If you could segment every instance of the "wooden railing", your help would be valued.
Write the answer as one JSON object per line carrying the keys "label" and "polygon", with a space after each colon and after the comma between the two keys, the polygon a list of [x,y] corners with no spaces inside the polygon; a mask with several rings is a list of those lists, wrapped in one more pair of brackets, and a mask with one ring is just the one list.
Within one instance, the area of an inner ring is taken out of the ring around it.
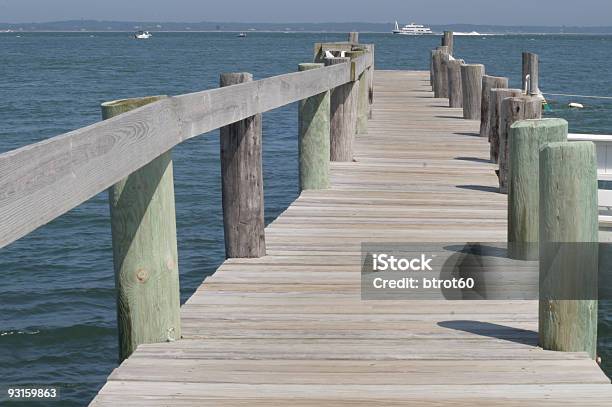
{"label": "wooden railing", "polygon": [[171,149],[181,142],[216,129],[222,128],[221,158],[226,252],[229,257],[257,257],[265,254],[265,239],[263,235],[263,192],[261,166],[261,114],[284,105],[300,101],[300,189],[326,188],[329,175],[328,163],[334,147],[347,149],[341,155],[352,159],[352,142],[341,139],[352,139],[357,131],[365,132],[372,96],[373,46],[357,44],[355,32],[349,37],[352,42],[316,45],[338,55],[344,51],[347,58],[333,61],[317,56],[316,60],[326,63],[300,65],[300,71],[255,81],[249,74],[223,74],[221,88],[171,97],[162,96],[114,101],[102,105],[104,121],[21,148],[0,155],[0,249],[74,208],[102,191],[109,189],[114,261],[118,293],[118,319],[122,358],[128,357],[138,344],[180,339],[178,268]]}

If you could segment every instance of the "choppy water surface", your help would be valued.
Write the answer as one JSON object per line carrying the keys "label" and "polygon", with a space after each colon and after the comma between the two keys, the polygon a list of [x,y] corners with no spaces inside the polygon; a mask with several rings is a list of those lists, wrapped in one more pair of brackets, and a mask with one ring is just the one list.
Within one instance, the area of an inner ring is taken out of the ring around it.
{"label": "choppy water surface", "polygon": [[[246,40],[224,33],[158,33],[151,41],[134,41],[125,33],[86,34],[8,34],[0,34],[0,153],[98,121],[100,102],[119,98],[161,94],[178,94],[216,87],[220,72],[248,71],[260,78],[296,70],[297,63],[311,61],[314,42],[345,40],[342,34],[250,34]],[[117,363],[114,286],[108,208],[105,194],[101,194],[71,212],[0,251],[0,268],[3,282],[0,297],[0,390],[7,385],[28,384],[61,385],[63,405],[83,405],[90,401]],[[521,52],[527,50],[541,54],[541,88],[546,92],[612,96],[611,36],[534,36],[456,37],[456,54],[470,63],[485,63],[488,73],[512,77],[511,86],[520,86]],[[218,133],[214,132],[181,144],[174,151],[176,196],[182,295],[184,301],[207,275],[211,275],[223,259],[218,148]],[[266,219],[273,219],[297,197],[297,177],[296,106],[292,105],[264,115],[264,159]],[[428,51],[440,42],[438,37],[407,38],[381,34],[361,35],[362,42],[376,44],[377,69],[428,69]],[[612,133],[612,102],[603,100],[575,100],[585,103],[587,109],[571,111],[564,107],[570,99],[556,98],[552,115],[569,119],[572,132]],[[609,338],[612,327],[612,312],[603,310],[600,336]],[[611,368],[612,343],[603,343],[600,351]]]}

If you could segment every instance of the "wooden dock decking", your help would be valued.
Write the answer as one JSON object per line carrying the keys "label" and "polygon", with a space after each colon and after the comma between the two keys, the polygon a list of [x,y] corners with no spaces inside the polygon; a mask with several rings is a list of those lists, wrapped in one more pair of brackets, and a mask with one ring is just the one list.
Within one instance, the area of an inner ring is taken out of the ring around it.
{"label": "wooden dock decking", "polygon": [[92,406],[320,406],[424,405],[483,406],[547,405],[604,406],[612,404],[612,387],[607,377],[586,354],[543,351],[537,347],[537,301],[442,302],[430,301],[362,301],[360,297],[360,242],[405,242],[506,241],[506,196],[497,193],[497,179],[489,162],[488,141],[476,136],[478,123],[461,119],[461,110],[447,108],[446,100],[432,98],[426,72],[376,71],[376,96],[369,134],[357,137],[355,163],[332,163],[332,189],[304,192],[266,231],[268,254],[265,258],[229,260],[202,285],[182,309],[183,340],[164,344],[143,345],[111,375]]}

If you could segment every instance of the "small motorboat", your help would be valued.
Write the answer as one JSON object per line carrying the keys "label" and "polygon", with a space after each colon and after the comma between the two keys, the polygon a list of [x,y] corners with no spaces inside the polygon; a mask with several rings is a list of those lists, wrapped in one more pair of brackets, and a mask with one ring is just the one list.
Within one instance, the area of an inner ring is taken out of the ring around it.
{"label": "small motorboat", "polygon": [[137,39],[148,39],[152,37],[152,35],[150,32],[146,31],[139,31],[134,34],[134,38]]}
{"label": "small motorboat", "polygon": [[584,108],[584,105],[580,103],[574,102],[570,103],[568,105],[569,108],[582,109]]}
{"label": "small motorboat", "polygon": [[241,38],[246,38],[247,36],[248,35],[244,32],[242,32],[238,34],[238,37]]}

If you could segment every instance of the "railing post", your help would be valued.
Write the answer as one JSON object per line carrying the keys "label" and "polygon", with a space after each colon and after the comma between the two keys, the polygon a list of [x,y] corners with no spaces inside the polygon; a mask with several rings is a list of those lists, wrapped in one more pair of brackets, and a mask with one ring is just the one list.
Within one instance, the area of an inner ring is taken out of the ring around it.
{"label": "railing post", "polygon": [[478,64],[466,64],[461,66],[462,85],[463,107],[463,118],[470,120],[480,120],[482,93],[482,78],[485,73],[485,69],[484,65]]}
{"label": "railing post", "polygon": [[498,163],[499,159],[499,138],[500,126],[501,104],[503,100],[508,97],[518,97],[524,94],[519,89],[495,88],[490,91],[490,105],[489,109],[490,119],[489,139],[490,145],[490,158],[492,163]]}
{"label": "railing post", "polygon": [[498,160],[499,166],[499,184],[501,193],[507,193],[508,187],[508,182],[509,146],[508,137],[511,125],[517,121],[527,119],[537,119],[541,118],[542,110],[542,105],[541,100],[536,97],[528,96],[516,97],[507,98],[502,101],[500,112],[499,145],[499,156]]}
{"label": "railing post", "polygon": [[358,44],[359,42],[359,33],[357,32],[350,32],[348,35],[348,42],[354,44]]}
{"label": "railing post", "polygon": [[[133,173],[109,189],[109,197],[114,265],[117,294],[117,317],[119,337],[119,360],[127,359],[139,344],[173,341],[181,337],[179,276],[173,170],[170,150]],[[101,105],[103,120],[156,101],[164,97],[145,98],[121,100],[105,103]]]}
{"label": "railing post", "polygon": [[[330,153],[330,92],[328,91],[300,101],[298,114],[299,130],[299,172],[300,190],[325,189],[330,187],[329,171]],[[299,64],[299,72],[324,67],[324,64],[314,63]]]}
{"label": "railing post", "polygon": [[586,351],[592,358],[596,357],[597,329],[598,225],[598,200],[597,167],[595,147],[592,142],[549,143],[540,152],[540,164],[539,236],[540,240],[539,317],[539,331],[540,345],[547,350],[574,352]]}
{"label": "railing post", "polygon": [[[358,92],[357,109],[356,134],[367,134],[368,130],[368,111],[369,111],[367,71],[363,71],[357,79],[358,83]],[[356,50],[345,53],[345,55],[352,59],[355,59],[367,53],[367,50]]]}
{"label": "railing post", "polygon": [[492,89],[501,88],[508,88],[509,78],[484,75],[482,81],[482,91],[481,114],[480,137],[489,137],[491,116],[490,111],[491,107],[490,98]]}
{"label": "railing post", "polygon": [[433,55],[433,89],[435,98],[448,98],[448,75],[447,62],[449,58],[448,47],[442,46],[437,48]]}
{"label": "railing post", "polygon": [[443,37],[442,38],[441,45],[444,46],[448,47],[448,51],[449,55],[453,56],[454,46],[454,42],[453,35],[454,35],[452,31],[444,31]]}
{"label": "railing post", "polygon": [[[523,90],[526,90],[528,94],[534,95],[539,94],[539,59],[538,55],[533,53],[527,52],[522,52],[522,84]],[[529,76],[529,80],[527,80],[527,76]]]}
{"label": "railing post", "polygon": [[[330,107],[330,161],[352,162],[353,158],[353,143],[356,132],[356,121],[359,85],[359,81],[354,81],[339,86],[331,90]],[[332,58],[324,60],[327,66],[343,63],[350,64],[350,58]]]}
{"label": "railing post", "polygon": [[464,60],[458,59],[453,60],[449,60],[448,65],[448,83],[449,105],[450,108],[462,108],[463,106],[462,88],[461,73],[461,66],[464,64]]}
{"label": "railing post", "polygon": [[568,123],[564,119],[549,119],[522,120],[515,123],[511,126],[509,136],[510,153],[509,158],[508,193],[508,230],[509,254],[511,258],[522,260],[539,260],[539,250],[539,152],[542,147],[549,143],[567,141]]}
{"label": "railing post", "polygon": [[[226,258],[255,258],[265,256],[266,252],[264,229],[264,201],[262,163],[262,122],[261,115],[259,114],[221,128],[220,133],[222,189],[222,197]],[[249,73],[223,73],[220,78],[220,86],[224,87],[252,81],[254,77]]]}

